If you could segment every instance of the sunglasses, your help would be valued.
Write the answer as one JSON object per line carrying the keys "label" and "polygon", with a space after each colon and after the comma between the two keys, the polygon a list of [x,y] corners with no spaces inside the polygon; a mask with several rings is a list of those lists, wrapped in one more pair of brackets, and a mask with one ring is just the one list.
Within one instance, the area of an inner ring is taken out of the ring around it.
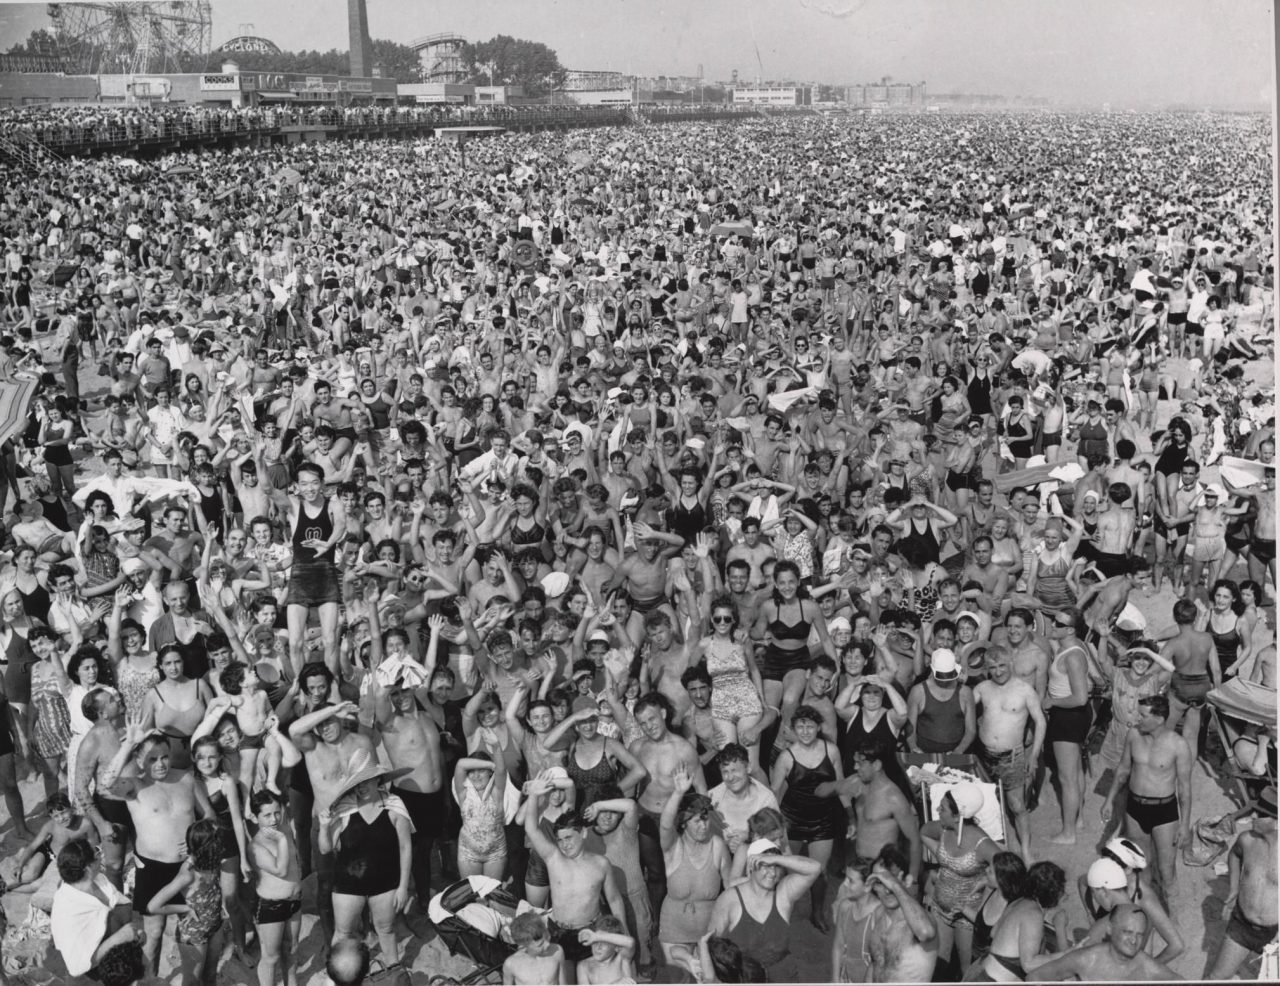
{"label": "sunglasses", "polygon": [[712,616],[712,623],[718,625],[728,625],[734,623],[734,618],[730,616],[721,616]]}

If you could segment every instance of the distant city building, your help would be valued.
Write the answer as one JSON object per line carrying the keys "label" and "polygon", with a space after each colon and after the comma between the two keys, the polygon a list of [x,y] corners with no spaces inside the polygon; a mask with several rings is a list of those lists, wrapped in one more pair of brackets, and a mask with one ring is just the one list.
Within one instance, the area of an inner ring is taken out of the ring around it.
{"label": "distant city building", "polygon": [[736,104],[791,106],[810,106],[813,101],[813,89],[809,86],[759,86],[755,87],[737,87],[732,90],[732,101]]}
{"label": "distant city building", "polygon": [[630,87],[632,80],[620,72],[589,70],[567,70],[563,87],[564,91],[614,90]]}
{"label": "distant city building", "polygon": [[895,83],[884,77],[880,82],[848,86],[845,90],[845,102],[852,107],[888,108],[893,107],[922,107],[927,101],[925,83]]}

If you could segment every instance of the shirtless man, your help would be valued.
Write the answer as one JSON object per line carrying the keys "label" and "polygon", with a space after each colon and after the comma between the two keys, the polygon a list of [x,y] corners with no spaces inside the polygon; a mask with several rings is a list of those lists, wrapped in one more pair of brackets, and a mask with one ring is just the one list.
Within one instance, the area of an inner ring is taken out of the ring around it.
{"label": "shirtless man", "polygon": [[1265,946],[1276,939],[1280,914],[1277,880],[1277,843],[1276,788],[1270,787],[1263,791],[1258,802],[1258,812],[1251,829],[1238,834],[1228,857],[1230,893],[1223,905],[1223,916],[1228,922],[1218,953],[1204,975],[1207,980],[1230,980],[1247,959],[1260,953]]}
{"label": "shirtless man", "polygon": [[200,552],[203,546],[203,539],[198,532],[184,529],[188,519],[188,509],[184,506],[169,505],[163,513],[163,526],[145,543],[145,547],[160,551],[174,561],[181,569],[180,579],[190,578],[200,560]]}
{"label": "shirtless man", "polygon": [[112,690],[96,689],[86,697],[82,712],[93,724],[80,745],[76,758],[76,777],[72,779],[72,802],[76,811],[89,819],[97,831],[102,852],[103,872],[117,888],[122,888],[124,857],[133,825],[126,801],[110,786],[103,782],[108,768],[121,748],[119,733],[113,722],[120,714],[120,700]]}
{"label": "shirtless man", "polygon": [[1107,509],[1099,514],[1096,532],[1096,562],[1098,570],[1108,578],[1122,574],[1125,570],[1128,555],[1131,547],[1136,524],[1135,514],[1129,504],[1133,494],[1131,487],[1123,483],[1112,483],[1107,490]]}
{"label": "shirtless man", "polygon": [[[101,779],[106,788],[115,788],[127,802],[135,833],[135,855],[137,862],[132,900],[133,912],[143,915],[145,936],[144,953],[153,976],[158,973],[159,955],[168,915],[148,913],[148,906],[152,898],[179,874],[185,854],[184,839],[188,828],[198,818],[214,818],[214,813],[204,784],[196,784],[190,772],[170,768],[169,738],[144,730],[140,716],[127,722],[123,741]],[[134,752],[136,774],[126,777],[121,774]]]}
{"label": "shirtless man", "polygon": [[681,643],[676,639],[670,618],[665,610],[657,610],[646,615],[644,623],[647,647],[647,663],[650,686],[666,697],[676,711],[672,726],[679,726],[690,707],[690,698],[681,678],[689,667],[690,643]]}
{"label": "shirtless man", "polygon": [[[376,674],[370,676],[370,694],[374,707],[374,719],[392,767],[410,769],[410,773],[396,781],[392,790],[404,802],[414,829],[412,873],[419,905],[425,914],[431,895],[431,857],[435,841],[444,837],[449,806],[443,792],[443,761],[439,729],[433,717],[419,707],[414,691],[400,675],[389,688],[384,688]],[[371,608],[371,663],[375,668],[381,662],[384,645],[378,634],[376,608]],[[436,613],[429,621],[433,636],[437,638],[446,621]],[[404,631],[392,630],[384,636],[401,635]]]}
{"label": "shirtless man", "polygon": [[670,704],[662,694],[652,692],[637,700],[633,714],[642,735],[630,744],[629,750],[647,771],[648,781],[639,798],[640,812],[639,839],[640,857],[650,897],[651,912],[659,913],[665,893],[665,866],[661,847],[659,826],[662,812],[673,790],[672,781],[676,767],[683,763],[693,778],[693,786],[698,793],[705,794],[707,789],[700,761],[694,746],[685,739],[669,730],[674,712]]}
{"label": "shirtless man", "polygon": [[916,900],[914,880],[907,872],[907,862],[896,847],[884,846],[866,882],[882,906],[871,920],[868,928],[866,948],[871,958],[870,983],[931,983],[937,959],[937,930],[932,915]]}
{"label": "shirtless man", "polygon": [[1077,608],[1084,613],[1089,631],[1088,642],[1097,645],[1110,634],[1115,622],[1127,604],[1132,590],[1151,568],[1144,558],[1130,557],[1124,560],[1126,566],[1120,573],[1084,590],[1078,598]]}
{"label": "shirtless man", "polygon": [[1122,904],[1112,912],[1107,940],[1103,943],[1071,950],[1031,971],[1028,978],[1033,981],[1062,982],[1073,976],[1081,982],[1116,982],[1174,980],[1178,978],[1170,968],[1143,951],[1149,928],[1147,916],[1133,904]]}
{"label": "shirtless man", "polygon": [[1222,480],[1228,492],[1235,496],[1253,500],[1258,505],[1248,560],[1250,578],[1262,585],[1266,584],[1266,575],[1270,573],[1273,584],[1276,580],[1276,522],[1275,469],[1273,464],[1266,464],[1261,488],[1251,487],[1243,489],[1237,488],[1223,475]]}
{"label": "shirtless man", "polygon": [[1132,460],[1137,451],[1135,444],[1127,439],[1122,439],[1116,442],[1116,460],[1105,472],[1108,487],[1121,483],[1134,492],[1134,496],[1123,505],[1124,509],[1132,511],[1140,518],[1144,512],[1144,491],[1146,487],[1146,479],[1133,465]]}
{"label": "shirtless man", "polygon": [[590,955],[590,949],[579,942],[579,932],[590,925],[599,915],[602,894],[612,916],[626,926],[625,904],[615,878],[612,865],[604,856],[584,850],[587,824],[575,810],[562,813],[552,825],[555,841],[547,837],[540,826],[544,796],[551,790],[552,782],[539,776],[525,785],[529,800],[525,813],[524,826],[529,845],[544,860],[549,878],[552,913],[548,925],[552,941],[563,948],[567,959],[575,963]]}
{"label": "shirtless man", "polygon": [[983,587],[980,593],[971,589],[961,591],[984,612],[991,614],[996,613],[1008,592],[1009,575],[1006,567],[992,562],[993,542],[987,534],[981,534],[971,542],[970,557],[962,573],[962,583],[976,582]]}
{"label": "shirtless man", "polygon": [[[370,738],[354,731],[354,725],[358,721],[358,708],[354,703],[344,702],[337,705],[323,705],[315,711],[300,717],[289,726],[289,737],[302,754],[314,797],[314,810],[321,824],[314,829],[318,834],[317,894],[325,945],[333,940],[332,888],[335,876],[329,821],[329,809],[347,777],[375,760],[374,746]],[[354,724],[349,732],[344,720]]]}
{"label": "shirtless man", "polygon": [[[1002,780],[1006,804],[1011,815],[1024,860],[1030,861],[1030,820],[1026,804],[1026,790],[1040,758],[1046,733],[1047,723],[1040,697],[1033,686],[1024,679],[1013,675],[1011,655],[1005,647],[993,646],[987,650],[985,662],[987,678],[974,687],[974,700],[979,709],[977,756],[991,778]],[[1033,737],[1029,748],[1024,744],[1028,721],[1033,725]]]}
{"label": "shirtless man", "polygon": [[606,594],[620,588],[625,588],[632,599],[635,610],[643,614],[662,607],[673,617],[666,595],[667,561],[683,547],[683,539],[677,535],[659,531],[646,524],[635,523],[635,532],[638,543],[637,553],[628,556],[621,562],[604,588]]}
{"label": "shirtless man", "polygon": [[323,379],[315,383],[314,390],[315,402],[311,409],[312,417],[318,425],[322,423],[328,424],[334,430],[334,440],[330,454],[335,461],[340,460],[354,447],[357,437],[351,410],[358,409],[356,403],[348,399],[333,399],[331,384]]}
{"label": "shirtless man", "polygon": [[1222,675],[1217,650],[1211,633],[1193,628],[1198,616],[1197,606],[1189,599],[1180,599],[1173,605],[1173,615],[1177,630],[1176,636],[1163,645],[1160,653],[1174,664],[1174,670],[1169,692],[1170,707],[1169,728],[1176,731],[1185,715],[1186,724],[1183,734],[1188,740],[1194,758],[1198,756],[1198,746],[1201,711],[1204,707],[1210,690],[1221,683]]}
{"label": "shirtless man", "polygon": [[1176,850],[1190,838],[1192,752],[1186,740],[1168,727],[1169,701],[1164,695],[1144,697],[1138,701],[1140,720],[1127,735],[1121,761],[1101,809],[1104,826],[1109,822],[1119,793],[1128,788],[1124,826],[1126,836],[1139,844],[1150,859],[1154,848],[1156,874],[1166,902],[1171,904],[1176,894],[1175,872]]}
{"label": "shirtless man", "polygon": [[762,540],[760,519],[756,517],[745,517],[742,522],[743,541],[730,548],[726,556],[726,566],[740,560],[750,565],[749,585],[751,590],[757,590],[765,586],[764,563],[770,558],[775,557],[775,551],[771,543]]}
{"label": "shirtless man", "polygon": [[1047,679],[1051,656],[1045,642],[1037,638],[1032,631],[1033,617],[1029,610],[1020,607],[1011,610],[1006,618],[1005,628],[1008,645],[1011,651],[1010,663],[1013,676],[1032,686],[1040,700],[1043,701],[1047,685]]}
{"label": "shirtless man", "polygon": [[884,774],[884,764],[896,755],[885,745],[873,743],[853,752],[852,767],[860,787],[854,797],[856,828],[855,852],[859,861],[875,860],[886,846],[897,846],[904,837],[909,845],[909,873],[914,878],[918,877],[921,864],[921,846],[918,820],[913,806],[896,783]]}

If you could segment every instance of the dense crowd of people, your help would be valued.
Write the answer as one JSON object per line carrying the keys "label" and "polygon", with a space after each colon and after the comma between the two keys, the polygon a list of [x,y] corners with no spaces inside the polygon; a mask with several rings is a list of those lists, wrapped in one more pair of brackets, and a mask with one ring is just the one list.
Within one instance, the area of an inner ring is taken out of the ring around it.
{"label": "dense crowd of people", "polygon": [[[32,141],[56,149],[180,137],[209,137],[298,126],[349,127],[410,123],[450,125],[535,124],[546,118],[568,125],[596,120],[615,122],[629,107],[581,105],[563,103],[516,105],[393,104],[353,105],[263,103],[238,107],[157,102],[147,107],[113,104],[74,104],[66,106],[19,107],[0,110],[6,138],[19,144]],[[723,117],[759,113],[753,106],[719,106],[675,105],[645,107],[643,116],[659,121],[684,115]]]}
{"label": "dense crowd of people", "polygon": [[[1268,124],[1247,117],[1044,115],[779,119],[502,136],[457,149],[426,140],[178,153],[142,165],[72,160],[5,184],[0,203],[5,269],[0,381],[41,380],[27,420],[0,457],[7,540],[0,599],[0,782],[17,851],[8,893],[27,893],[68,973],[120,984],[176,968],[184,983],[210,982],[226,951],[268,985],[298,982],[302,911],[317,915],[331,982],[358,983],[373,962],[402,977],[403,922],[426,938],[445,889],[469,888],[468,928],[504,946],[503,982],[888,982],[1171,979],[1193,931],[1177,918],[1179,856],[1196,844],[1210,767],[1246,775],[1248,796],[1218,846],[1230,881],[1225,930],[1203,958],[1207,978],[1230,978],[1277,936],[1275,724],[1241,728],[1225,750],[1202,741],[1210,692],[1236,681],[1275,697],[1274,381],[1270,373],[1274,249]],[[804,921],[830,946],[820,963],[793,946]],[[1098,848],[1083,872],[1060,864],[1075,843]],[[44,785],[34,805],[18,785],[32,770]]]}

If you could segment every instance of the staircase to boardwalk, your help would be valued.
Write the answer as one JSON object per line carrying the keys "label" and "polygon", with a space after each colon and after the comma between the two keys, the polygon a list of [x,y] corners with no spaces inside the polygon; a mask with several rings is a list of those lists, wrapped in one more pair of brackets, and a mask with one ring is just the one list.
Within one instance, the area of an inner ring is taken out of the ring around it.
{"label": "staircase to boardwalk", "polygon": [[34,140],[15,141],[0,135],[0,159],[12,167],[23,170],[39,170],[43,164],[63,160],[54,151]]}

